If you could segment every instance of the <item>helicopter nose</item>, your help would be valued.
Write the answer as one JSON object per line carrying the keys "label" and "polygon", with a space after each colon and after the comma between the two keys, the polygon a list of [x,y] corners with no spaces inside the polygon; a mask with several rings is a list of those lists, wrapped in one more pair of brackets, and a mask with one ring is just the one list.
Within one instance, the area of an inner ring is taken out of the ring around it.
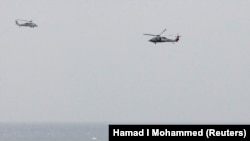
{"label": "helicopter nose", "polygon": [[154,40],[152,39],[150,39],[149,42],[154,42]]}

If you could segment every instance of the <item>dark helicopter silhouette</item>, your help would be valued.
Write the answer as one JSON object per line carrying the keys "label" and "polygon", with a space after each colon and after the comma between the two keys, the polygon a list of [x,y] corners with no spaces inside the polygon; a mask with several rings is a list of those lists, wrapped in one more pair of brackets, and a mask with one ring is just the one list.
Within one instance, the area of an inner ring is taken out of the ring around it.
{"label": "dark helicopter silhouette", "polygon": [[[31,21],[33,20],[30,21],[17,19],[16,21],[15,21],[18,26],[20,27],[21,26],[30,27],[33,28],[38,26],[36,24]],[[19,23],[19,21],[22,21],[24,23]]]}
{"label": "dark helicopter silhouette", "polygon": [[181,36],[178,34],[177,35],[175,39],[171,39],[161,36],[161,34],[163,34],[166,30],[165,28],[161,33],[157,35],[151,34],[143,34],[145,35],[152,36],[156,36],[149,40],[149,41],[154,43],[157,44],[155,43],[168,42],[172,42],[173,43],[178,42]]}

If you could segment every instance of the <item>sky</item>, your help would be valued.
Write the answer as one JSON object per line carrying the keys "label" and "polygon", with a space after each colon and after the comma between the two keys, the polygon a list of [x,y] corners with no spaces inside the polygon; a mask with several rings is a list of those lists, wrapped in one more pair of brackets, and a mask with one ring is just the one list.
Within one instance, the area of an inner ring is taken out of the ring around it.
{"label": "sky", "polygon": [[[211,0],[207,1],[193,0],[189,1],[183,0],[131,0],[127,1],[115,0],[73,0],[69,1],[53,0],[0,0],[0,15],[1,19],[0,36],[0,122],[94,122],[117,123],[141,123],[184,124],[189,123],[193,124],[226,123],[231,124],[250,123],[250,114],[249,110],[250,104],[250,47],[249,39],[250,31],[250,0],[237,1],[233,0]],[[143,35],[144,33],[153,34],[160,34],[166,27],[167,31],[161,35],[174,39],[177,34],[182,35],[178,43],[163,43],[155,44],[148,41],[152,37]],[[39,26],[35,28],[15,26],[15,19],[32,20]]]}

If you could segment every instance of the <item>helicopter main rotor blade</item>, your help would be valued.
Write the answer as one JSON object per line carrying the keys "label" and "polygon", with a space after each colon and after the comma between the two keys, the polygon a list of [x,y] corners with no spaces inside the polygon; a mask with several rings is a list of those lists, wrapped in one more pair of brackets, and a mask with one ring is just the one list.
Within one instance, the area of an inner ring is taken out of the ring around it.
{"label": "helicopter main rotor blade", "polygon": [[148,34],[144,34],[143,35],[153,36],[157,36],[159,35]]}
{"label": "helicopter main rotor blade", "polygon": [[28,21],[28,20],[17,19],[17,21],[21,21],[28,22],[32,22],[32,20]]}
{"label": "helicopter main rotor blade", "polygon": [[159,35],[163,34],[167,29],[164,29]]}

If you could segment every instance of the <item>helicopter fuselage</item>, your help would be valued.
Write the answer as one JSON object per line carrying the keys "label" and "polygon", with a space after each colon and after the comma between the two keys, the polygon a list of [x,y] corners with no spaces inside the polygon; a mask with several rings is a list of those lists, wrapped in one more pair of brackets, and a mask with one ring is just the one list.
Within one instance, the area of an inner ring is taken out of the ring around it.
{"label": "helicopter fuselage", "polygon": [[37,27],[37,25],[31,22],[24,23],[20,24],[16,21],[16,23],[18,26],[22,26],[31,27],[32,28]]}
{"label": "helicopter fuselage", "polygon": [[156,45],[156,43],[167,42],[178,42],[179,38],[179,36],[176,37],[176,39],[169,39],[165,37],[157,36],[153,38],[148,41],[155,43]]}

